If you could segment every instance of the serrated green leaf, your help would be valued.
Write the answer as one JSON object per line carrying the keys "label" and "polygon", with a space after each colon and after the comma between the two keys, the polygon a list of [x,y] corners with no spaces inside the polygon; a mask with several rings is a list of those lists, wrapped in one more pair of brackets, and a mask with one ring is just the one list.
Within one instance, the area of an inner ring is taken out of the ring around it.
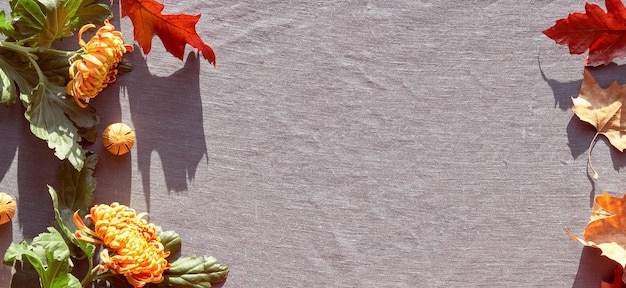
{"label": "serrated green leaf", "polygon": [[27,40],[28,45],[32,47],[50,47],[55,40],[70,36],[83,25],[89,23],[101,23],[106,19],[112,18],[112,14],[107,5],[103,4],[94,3],[94,0],[11,0],[10,5],[12,9],[11,14],[13,21],[9,22],[5,16],[4,28],[2,28],[3,23],[0,20],[0,32],[17,40]]}
{"label": "serrated green leaf", "polygon": [[59,185],[58,195],[59,197],[59,210],[67,210],[73,213],[76,211],[80,211],[80,215],[84,216],[88,211],[93,202],[93,191],[95,190],[97,182],[93,175],[99,157],[95,154],[91,153],[87,155],[83,169],[78,171],[67,161],[63,161],[58,179]]}
{"label": "serrated green leaf", "polygon": [[48,11],[55,8],[56,7],[60,4],[66,1],[67,0],[36,0],[40,3],[45,7]]}
{"label": "serrated green leaf", "polygon": [[[81,288],[82,286],[79,279],[72,275],[73,274],[68,274],[69,279],[68,283],[66,287],[70,288]],[[64,288],[66,288],[65,287],[61,287]],[[59,288],[61,288],[60,286]]]}
{"label": "serrated green leaf", "polygon": [[81,287],[76,285],[78,279],[72,279],[76,277],[69,274],[72,266],[72,262],[69,258],[69,249],[60,233],[56,229],[49,227],[47,232],[42,233],[35,238],[31,243],[24,241],[18,244],[12,243],[7,250],[4,257],[4,264],[11,265],[16,261],[24,262],[28,261],[39,274],[41,286],[44,288]]}
{"label": "serrated green leaf", "polygon": [[[0,102],[6,106],[15,103],[16,99],[17,91],[15,86],[14,81],[8,74],[4,69],[0,69],[0,89],[1,93],[0,98]],[[2,63],[0,63],[0,66],[3,66]]]}
{"label": "serrated green leaf", "polygon": [[77,11],[81,3],[81,0],[65,0],[61,1],[39,0],[46,7],[45,20],[43,27],[41,29],[39,37],[39,47],[50,47],[53,41],[66,37],[71,36],[74,28],[71,24],[72,18],[74,18]]}
{"label": "serrated green leaf", "polygon": [[[65,94],[65,88],[46,81],[39,84],[33,89],[25,115],[26,118],[30,123],[31,132],[40,139],[47,141],[48,147],[55,150],[55,154],[60,160],[68,159],[75,169],[81,170],[84,164],[85,158],[85,152],[79,144],[81,138],[74,124],[83,127],[93,127],[99,121],[93,110],[83,109],[74,104]],[[66,113],[72,120],[68,119],[65,115]]]}
{"label": "serrated green leaf", "polygon": [[64,112],[75,125],[77,127],[89,129],[95,129],[95,127],[99,122],[99,118],[97,114],[95,109],[91,106],[84,108],[79,107],[75,102],[73,98],[69,98],[72,96],[66,96],[64,87],[60,87],[63,89],[62,95],[64,96],[62,101],[57,102],[59,108]]}
{"label": "serrated green leaf", "polygon": [[32,244],[36,246],[38,245],[43,247],[47,251],[51,251],[54,260],[59,261],[63,261],[69,259],[70,255],[70,251],[62,236],[56,229],[52,227],[48,227],[49,232],[40,234],[33,239]]}
{"label": "serrated green leaf", "polygon": [[68,258],[63,261],[57,261],[54,257],[54,252],[52,251],[46,250],[47,262],[47,266],[43,274],[40,275],[41,284],[43,288],[61,288],[68,287],[71,278],[69,274],[71,270],[72,264],[69,258]]}
{"label": "serrated green leaf", "polygon": [[37,81],[36,71],[30,67],[29,62],[20,61],[20,55],[16,55],[11,53],[7,53],[9,54],[0,56],[0,76],[2,80],[0,84],[0,91],[2,94],[0,96],[0,103],[7,105],[14,104],[17,98],[18,91],[20,91],[21,95],[30,95],[30,91],[32,91]]}
{"label": "serrated green leaf", "polygon": [[170,269],[164,273],[164,281],[157,286],[162,287],[181,287],[204,288],[210,288],[214,284],[222,282],[225,280],[228,274],[229,270],[227,266],[222,264],[218,264],[216,258],[211,256],[197,257],[199,256],[188,256],[186,257],[182,257],[171,263]]}
{"label": "serrated green leaf", "polygon": [[112,14],[109,8],[106,4],[102,4],[94,3],[94,0],[83,0],[71,21],[71,26],[77,29],[88,23],[95,23],[100,24],[104,22],[104,20],[112,18]]}
{"label": "serrated green leaf", "polygon": [[9,53],[0,56],[0,104],[9,105],[14,102],[19,90],[20,98],[26,108],[25,118],[31,123],[30,127],[33,134],[43,140],[47,141],[49,147],[55,151],[55,155],[61,160],[68,159],[77,170],[83,169],[85,154],[79,142],[83,139],[77,128],[81,128],[81,133],[88,134],[90,130],[94,130],[99,120],[94,107],[80,108],[73,99],[67,96],[65,87],[51,82],[42,73],[38,73],[35,68],[38,64],[35,59],[42,58],[43,62],[55,67],[56,60],[52,59],[47,55],[40,53],[42,57],[38,57],[28,52],[24,52],[25,48],[13,43],[0,42],[0,46],[8,49]]}
{"label": "serrated green leaf", "polygon": [[58,55],[44,51],[40,52],[33,53],[36,58],[36,62],[39,66],[43,73],[47,78],[51,82],[60,86],[65,86],[71,78],[68,72],[70,67],[69,60],[70,55]]}
{"label": "serrated green leaf", "polygon": [[44,264],[46,260],[45,251],[44,247],[30,245],[26,240],[19,243],[12,243],[6,251],[4,257],[3,261],[5,265],[13,265],[14,262],[18,261],[23,262],[28,261],[31,265],[37,272],[40,275],[44,273]]}
{"label": "serrated green leaf", "polygon": [[[51,279],[50,288],[81,288],[82,286],[79,279],[72,275],[68,272],[64,273],[59,273],[59,274],[56,278]],[[65,267],[59,267],[62,269]]]}
{"label": "serrated green leaf", "polygon": [[69,121],[60,107],[64,101],[64,88],[53,85],[47,85],[39,83],[32,91],[31,102],[26,111],[25,116],[30,123],[31,132],[36,136],[43,140],[47,141],[48,147],[55,150],[55,154],[60,160],[68,159],[77,170],[82,169],[85,157],[85,152],[79,144],[80,138],[74,125]]}
{"label": "serrated green leaf", "polygon": [[[74,233],[78,228],[76,226],[73,221],[73,212],[70,208],[66,207],[62,208],[59,207],[59,200],[57,192],[50,186],[48,186],[51,197],[52,198],[55,215],[55,218],[61,230],[69,241],[78,247],[90,261],[93,257],[95,253],[95,246],[89,243],[77,239]],[[82,255],[77,255],[78,251],[73,251],[73,255],[78,258],[82,258]]]}
{"label": "serrated green leaf", "polygon": [[12,10],[11,14],[13,19],[19,18],[25,21],[31,27],[39,30],[43,28],[45,21],[45,17],[44,12],[36,0],[11,0],[10,5]]}
{"label": "serrated green leaf", "polygon": [[93,143],[96,141],[97,136],[97,132],[95,128],[95,127],[86,128],[80,127],[79,126],[78,132],[81,137],[85,140],[90,142]]}
{"label": "serrated green leaf", "polygon": [[171,230],[167,231],[163,231],[162,232],[161,227],[157,227],[157,236],[159,236],[160,240],[160,241],[164,246],[164,251],[169,252],[170,252],[170,256],[171,255],[179,251],[181,247],[182,243],[182,239],[180,235],[176,232]]}
{"label": "serrated green leaf", "polygon": [[16,38],[18,37],[14,27],[11,22],[11,21],[6,18],[5,10],[1,10],[3,11],[0,11],[0,33],[4,35],[9,37]]}

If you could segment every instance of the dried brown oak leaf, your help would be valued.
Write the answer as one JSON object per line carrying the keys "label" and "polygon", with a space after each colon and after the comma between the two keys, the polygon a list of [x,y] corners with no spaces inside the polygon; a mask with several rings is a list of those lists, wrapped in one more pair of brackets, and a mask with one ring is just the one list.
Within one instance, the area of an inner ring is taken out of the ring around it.
{"label": "dried brown oak leaf", "polygon": [[626,193],[622,198],[614,197],[606,193],[601,193],[603,194],[595,198],[595,202],[591,214],[590,221],[585,228],[582,239],[575,236],[566,229],[566,233],[573,239],[578,241],[584,245],[594,247],[601,249],[603,255],[611,259],[620,264],[622,268],[626,266]]}
{"label": "dried brown oak leaf", "polygon": [[591,151],[596,139],[599,134],[605,135],[613,146],[622,152],[626,149],[626,110],[621,109],[626,102],[626,85],[618,85],[616,80],[604,91],[595,80],[589,71],[584,70],[584,78],[579,93],[578,97],[572,99],[574,105],[573,111],[581,120],[589,123],[595,127],[597,131],[588,149],[588,157],[589,165],[594,173],[594,179],[597,179],[597,173],[591,164]]}

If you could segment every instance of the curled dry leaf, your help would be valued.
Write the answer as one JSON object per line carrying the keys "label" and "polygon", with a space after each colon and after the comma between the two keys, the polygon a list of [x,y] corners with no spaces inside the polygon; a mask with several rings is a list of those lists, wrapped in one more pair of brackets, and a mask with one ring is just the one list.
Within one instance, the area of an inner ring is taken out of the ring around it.
{"label": "curled dry leaf", "polygon": [[602,250],[602,254],[620,264],[622,268],[626,266],[626,193],[622,198],[614,197],[606,193],[604,193],[596,198],[591,214],[590,221],[585,228],[582,238],[576,237],[566,229],[566,233],[573,239],[578,241],[584,245],[598,248]]}
{"label": "curled dry leaf", "polygon": [[578,97],[572,99],[574,105],[573,111],[581,120],[590,123],[598,130],[592,141],[588,150],[588,157],[590,166],[594,173],[594,179],[597,179],[597,174],[593,168],[590,158],[592,148],[598,135],[601,134],[607,137],[611,144],[613,146],[622,152],[626,149],[626,115],[622,107],[626,101],[626,85],[618,85],[615,80],[606,91],[600,87],[589,71],[585,70],[584,77]]}

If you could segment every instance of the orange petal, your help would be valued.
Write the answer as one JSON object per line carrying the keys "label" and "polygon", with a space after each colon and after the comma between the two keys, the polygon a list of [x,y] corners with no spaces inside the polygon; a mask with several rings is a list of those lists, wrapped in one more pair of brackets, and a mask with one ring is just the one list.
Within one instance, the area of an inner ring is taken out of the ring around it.
{"label": "orange petal", "polygon": [[84,56],[83,54],[83,59],[92,63],[98,66],[103,66],[104,64],[96,57],[90,54],[85,54]]}

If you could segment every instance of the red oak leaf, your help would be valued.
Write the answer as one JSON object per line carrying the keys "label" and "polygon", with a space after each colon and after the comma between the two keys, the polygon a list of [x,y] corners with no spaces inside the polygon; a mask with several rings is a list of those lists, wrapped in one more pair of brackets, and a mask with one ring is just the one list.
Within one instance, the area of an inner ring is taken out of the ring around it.
{"label": "red oak leaf", "polygon": [[131,20],[134,27],[134,38],[142,49],[144,54],[148,54],[151,49],[152,38],[156,35],[160,38],[166,50],[179,59],[183,60],[186,43],[201,51],[204,58],[208,60],[211,64],[215,65],[215,55],[213,49],[200,38],[196,31],[195,27],[201,15],[173,14],[161,14],[164,5],[154,0],[121,0],[121,11],[122,17],[128,16]]}
{"label": "red oak leaf", "polygon": [[569,14],[567,18],[557,20],[555,25],[543,31],[543,33],[561,45],[568,45],[571,54],[581,54],[588,50],[590,51],[585,65],[594,66],[605,65],[611,62],[613,59],[626,57],[626,9],[620,0],[606,0],[605,5],[607,9],[606,13],[596,4],[586,3],[585,7],[586,13],[577,12]]}

